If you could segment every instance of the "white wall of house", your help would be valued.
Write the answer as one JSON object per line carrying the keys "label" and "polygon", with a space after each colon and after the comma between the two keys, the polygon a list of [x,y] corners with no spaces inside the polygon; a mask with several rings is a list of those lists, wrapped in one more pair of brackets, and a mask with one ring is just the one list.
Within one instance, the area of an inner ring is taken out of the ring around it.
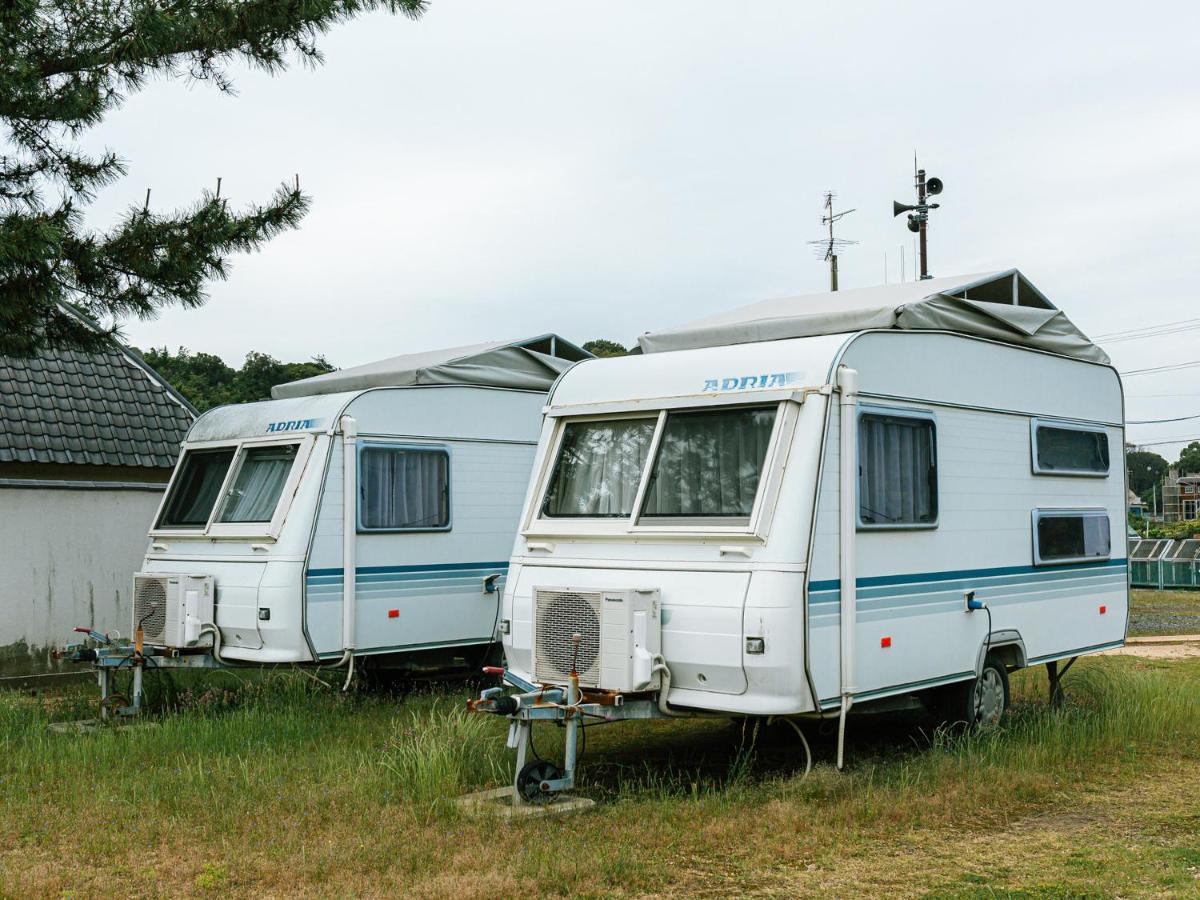
{"label": "white wall of house", "polygon": [[147,546],[147,532],[162,495],[161,490],[140,489],[0,487],[0,675],[17,675],[54,669],[49,650],[83,637],[71,633],[73,626],[89,626],[103,632],[118,631],[127,638],[130,633],[130,595],[132,576],[140,565]]}

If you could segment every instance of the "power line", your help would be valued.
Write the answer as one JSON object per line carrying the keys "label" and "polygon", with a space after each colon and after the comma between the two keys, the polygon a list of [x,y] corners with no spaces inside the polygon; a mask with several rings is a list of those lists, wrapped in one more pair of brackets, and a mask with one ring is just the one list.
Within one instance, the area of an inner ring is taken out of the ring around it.
{"label": "power line", "polygon": [[1177,438],[1146,442],[1142,441],[1130,441],[1139,447],[1159,446],[1169,444],[1183,443],[1187,444],[1200,441],[1200,437],[1181,437]]}
{"label": "power line", "polygon": [[1164,329],[1178,330],[1182,331],[1200,328],[1200,318],[1189,319],[1117,331],[1093,336],[1094,340],[1101,340],[1111,342],[1115,340],[1134,339],[1141,336],[1154,336],[1148,332],[1157,332]]}
{"label": "power line", "polygon": [[1175,371],[1200,366],[1200,360],[1197,360],[1161,366],[1127,371],[1118,373],[1124,377],[1147,374],[1152,374],[1170,371]]}
{"label": "power line", "polygon": [[1172,418],[1168,418],[1145,420],[1127,420],[1125,425],[1142,425],[1168,423],[1196,419],[1200,418],[1200,413],[1194,415],[1190,415]]}

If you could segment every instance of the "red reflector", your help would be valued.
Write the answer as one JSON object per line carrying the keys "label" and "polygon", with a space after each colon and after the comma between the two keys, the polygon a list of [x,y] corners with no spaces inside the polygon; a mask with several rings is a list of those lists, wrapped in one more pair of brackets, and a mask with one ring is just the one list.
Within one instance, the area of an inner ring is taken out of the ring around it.
{"label": "red reflector", "polygon": [[1101,615],[1106,614],[1106,606],[1102,605],[1099,608],[1099,612]]}
{"label": "red reflector", "polygon": [[880,644],[882,648],[887,648],[891,646],[892,640],[890,636],[886,636],[881,638]]}
{"label": "red reflector", "polygon": [[389,618],[399,618],[399,609],[389,609],[387,614]]}

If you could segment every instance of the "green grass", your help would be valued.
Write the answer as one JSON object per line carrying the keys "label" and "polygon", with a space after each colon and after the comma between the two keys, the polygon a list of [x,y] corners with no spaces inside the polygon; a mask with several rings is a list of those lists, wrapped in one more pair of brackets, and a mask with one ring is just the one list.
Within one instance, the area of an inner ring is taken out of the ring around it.
{"label": "green grass", "polygon": [[1200,591],[1170,591],[1132,590],[1129,633],[1133,636],[1176,634],[1200,634]]}
{"label": "green grass", "polygon": [[[501,823],[464,818],[446,798],[508,780],[505,721],[462,712],[466,691],[425,693],[403,699],[341,695],[300,675],[213,675],[157,697],[175,709],[135,727],[71,736],[47,731],[48,721],[80,717],[91,705],[88,694],[0,695],[0,895],[379,895],[452,896],[766,893],[773,895],[928,894],[941,897],[1174,895],[1195,890],[1200,872],[1200,661],[1149,662],[1126,658],[1088,658],[1068,675],[1069,705],[1058,711],[1044,705],[1045,678],[1035,671],[1015,675],[1013,713],[1001,727],[975,735],[950,735],[898,717],[862,716],[850,721],[849,771],[832,769],[833,742],[810,728],[818,765],[803,779],[803,755],[787,726],[754,729],[718,720],[653,721],[589,729],[580,790],[598,801],[596,809],[572,819]],[[547,756],[562,747],[560,734],[542,725],[536,743]]]}

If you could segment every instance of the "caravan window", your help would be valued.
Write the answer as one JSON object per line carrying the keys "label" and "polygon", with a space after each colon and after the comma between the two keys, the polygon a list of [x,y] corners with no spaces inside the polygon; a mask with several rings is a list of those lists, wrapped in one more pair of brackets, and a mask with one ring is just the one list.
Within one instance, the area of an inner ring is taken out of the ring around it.
{"label": "caravan window", "polygon": [[930,413],[890,410],[861,412],[858,421],[859,497],[859,526],[863,528],[936,527],[938,511],[935,421]]}
{"label": "caravan window", "polygon": [[1110,523],[1107,511],[1100,509],[1079,510],[1035,510],[1033,514],[1034,550],[1034,563],[1039,565],[1089,561],[1109,558],[1111,552]]}
{"label": "caravan window", "polygon": [[605,421],[576,421],[565,424],[556,462],[541,509],[541,514],[546,517],[629,518],[632,514],[647,455],[657,424],[657,418],[625,418]]}
{"label": "caravan window", "polygon": [[206,450],[190,450],[185,453],[168,500],[158,523],[158,528],[191,528],[202,529],[206,526],[235,453],[235,447]]}
{"label": "caravan window", "polygon": [[226,497],[217,521],[224,523],[258,523],[271,521],[299,448],[299,444],[287,444],[249,448],[245,450],[232,487]]}
{"label": "caravan window", "polygon": [[642,518],[705,519],[724,519],[728,525],[748,523],[754,504],[776,416],[776,406],[765,408],[739,408],[668,413],[641,511]]}
{"label": "caravan window", "polygon": [[397,531],[402,530],[446,530],[450,528],[449,453],[445,448],[432,448],[364,443],[361,447],[359,457],[359,526],[361,530]]}
{"label": "caravan window", "polygon": [[1059,422],[1050,423],[1035,418],[1032,422],[1033,470],[1037,474],[1107,475],[1110,467],[1110,459],[1108,435],[1103,427]]}

